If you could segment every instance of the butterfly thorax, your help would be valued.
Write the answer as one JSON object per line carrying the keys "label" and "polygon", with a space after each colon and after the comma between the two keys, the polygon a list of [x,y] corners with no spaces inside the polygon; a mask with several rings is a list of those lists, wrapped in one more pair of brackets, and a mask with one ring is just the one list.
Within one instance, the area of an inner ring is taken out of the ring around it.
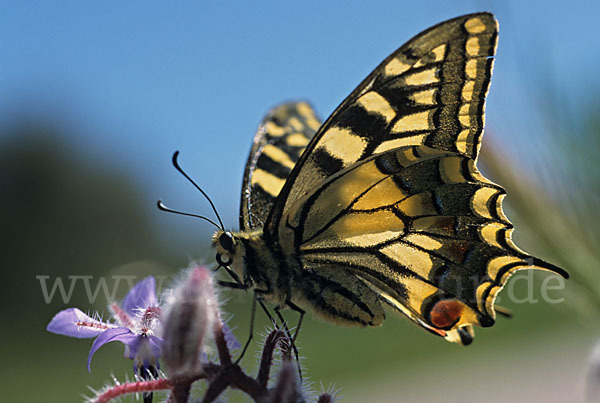
{"label": "butterfly thorax", "polygon": [[217,261],[221,264],[228,266],[234,271],[244,285],[259,293],[269,301],[283,306],[291,296],[291,280],[293,269],[284,263],[290,259],[282,259],[281,252],[276,243],[266,241],[263,231],[258,230],[254,231],[231,232],[219,230],[213,236],[212,244],[217,253]]}

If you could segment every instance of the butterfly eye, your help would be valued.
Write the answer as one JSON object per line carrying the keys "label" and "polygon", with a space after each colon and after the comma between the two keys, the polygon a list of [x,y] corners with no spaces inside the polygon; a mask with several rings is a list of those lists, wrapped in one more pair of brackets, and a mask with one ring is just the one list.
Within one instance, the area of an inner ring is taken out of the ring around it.
{"label": "butterfly eye", "polygon": [[223,255],[219,253],[216,256],[216,260],[219,265],[225,267],[229,266],[233,261],[233,259],[228,255],[226,255],[226,259],[228,260],[224,260],[222,259]]}
{"label": "butterfly eye", "polygon": [[221,247],[227,251],[232,252],[233,252],[234,246],[233,239],[231,233],[227,232],[223,232],[219,237],[219,243]]}

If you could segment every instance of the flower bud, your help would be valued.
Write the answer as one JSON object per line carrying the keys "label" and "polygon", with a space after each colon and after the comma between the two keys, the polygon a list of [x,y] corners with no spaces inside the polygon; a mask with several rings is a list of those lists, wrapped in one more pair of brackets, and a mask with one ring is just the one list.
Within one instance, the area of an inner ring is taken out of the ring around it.
{"label": "flower bud", "polygon": [[319,396],[317,403],[332,403],[336,400],[335,399],[331,394],[327,393],[323,393],[323,394]]}
{"label": "flower bud", "polygon": [[199,370],[201,363],[201,355],[206,336],[212,334],[214,324],[218,316],[216,295],[213,287],[211,271],[204,267],[195,267],[189,273],[185,279],[175,288],[169,305],[166,310],[164,317],[164,331],[163,358],[172,375],[179,375]]}
{"label": "flower bud", "polygon": [[298,381],[296,376],[297,372],[293,362],[289,360],[284,360],[281,369],[279,373],[277,382],[271,393],[269,400],[270,402],[295,403],[299,401],[304,401],[300,399],[301,395],[298,389]]}

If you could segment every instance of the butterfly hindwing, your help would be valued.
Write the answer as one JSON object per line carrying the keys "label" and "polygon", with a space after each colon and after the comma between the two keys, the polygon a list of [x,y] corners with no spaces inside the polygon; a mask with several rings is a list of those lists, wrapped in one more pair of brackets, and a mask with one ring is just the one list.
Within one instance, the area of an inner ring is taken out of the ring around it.
{"label": "butterfly hindwing", "polygon": [[512,226],[502,211],[503,189],[483,177],[477,170],[473,160],[463,155],[421,146],[410,146],[372,156],[343,170],[324,181],[301,199],[283,218],[290,233],[280,233],[294,239],[292,253],[299,257],[306,269],[328,278],[320,269],[335,266],[362,287],[366,284],[378,293],[384,301],[424,327],[452,339],[457,337],[456,333],[447,331],[473,325],[492,326],[495,316],[493,305],[496,295],[514,270],[532,268],[556,271],[554,266],[536,260],[516,247],[511,240]]}
{"label": "butterfly hindwing", "polygon": [[329,176],[371,155],[407,145],[425,145],[429,147],[458,153],[476,160],[483,126],[484,103],[490,80],[497,35],[497,24],[491,14],[480,13],[460,17],[437,25],[416,36],[382,62],[334,112],[320,128],[290,176],[268,219],[267,230],[276,234],[280,216],[299,198]]}
{"label": "butterfly hindwing", "polygon": [[311,106],[305,102],[292,102],[278,106],[269,112],[260,124],[254,139],[249,158],[246,165],[242,189],[240,219],[240,225],[243,230],[261,229],[275,200],[294,166],[321,124]]}

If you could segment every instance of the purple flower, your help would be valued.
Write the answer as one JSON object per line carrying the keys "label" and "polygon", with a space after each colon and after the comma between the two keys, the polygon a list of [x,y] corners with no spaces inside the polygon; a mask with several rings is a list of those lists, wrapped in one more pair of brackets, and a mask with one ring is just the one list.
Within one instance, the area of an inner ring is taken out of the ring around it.
{"label": "purple flower", "polygon": [[151,366],[158,366],[158,359],[161,353],[162,338],[156,335],[160,322],[160,309],[155,292],[156,286],[154,277],[147,277],[132,288],[121,304],[112,303],[110,307],[115,323],[111,323],[92,318],[76,308],[69,308],[58,313],[47,326],[47,330],[54,333],[79,338],[89,338],[96,337],[89,354],[87,365],[89,372],[92,358],[95,352],[104,344],[114,341],[119,341],[125,345],[125,356],[135,361],[135,367],[140,366],[147,369]]}

